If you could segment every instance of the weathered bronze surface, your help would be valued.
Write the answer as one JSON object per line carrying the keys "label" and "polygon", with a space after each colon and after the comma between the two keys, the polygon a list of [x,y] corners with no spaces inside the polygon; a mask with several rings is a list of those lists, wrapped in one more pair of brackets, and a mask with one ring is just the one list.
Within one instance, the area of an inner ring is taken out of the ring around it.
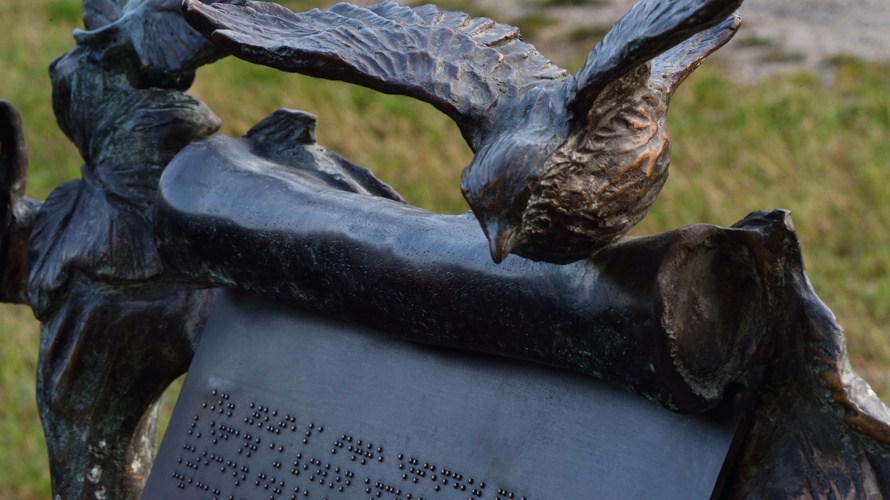
{"label": "weathered bronze surface", "polygon": [[[808,285],[791,221],[785,212],[756,212],[730,229],[699,225],[648,237],[610,243],[645,214],[667,172],[667,146],[662,117],[674,87],[738,28],[737,2],[643,0],[614,27],[574,78],[550,64],[509,27],[428,6],[410,9],[387,2],[366,9],[345,5],[298,15],[263,2],[228,7],[185,3],[185,14],[213,43],[186,25],[176,0],[129,2],[86,0],[76,48],[52,63],[53,103],[60,126],[84,158],[83,178],[61,185],[42,203],[23,198],[26,156],[19,116],[11,105],[0,100],[0,151],[2,300],[28,303],[42,322],[37,394],[49,449],[54,493],[64,498],[137,498],[153,461],[156,400],[168,383],[188,368],[219,285],[381,330],[402,339],[534,361],[605,379],[677,411],[707,411],[740,394],[751,404],[734,446],[737,458],[724,482],[726,497],[818,496],[861,497],[890,494],[890,412],[848,366],[842,331]],[[476,215],[444,216],[413,208],[367,171],[315,144],[313,116],[281,109],[240,138],[212,137],[219,121],[207,107],[185,94],[197,68],[225,54],[215,43],[243,57],[291,71],[344,80],[429,101],[456,121],[477,155],[463,177],[463,187]]]}
{"label": "weathered bronze surface", "polygon": [[342,3],[323,13],[317,10],[296,14],[273,3],[249,2],[244,6],[205,6],[196,0],[187,1],[186,18],[213,41],[245,60],[284,70],[360,84],[382,92],[408,95],[430,103],[454,119],[476,156],[462,175],[461,188],[488,238],[493,261],[500,262],[511,252],[533,260],[566,263],[583,259],[622,236],[645,216],[667,177],[669,155],[665,118],[672,91],[712,52],[727,42],[739,27],[740,17],[733,13],[742,0],[641,1],[609,31],[574,78],[521,41],[517,28],[438,9],[430,4],[413,10],[388,1],[363,9]]}
{"label": "weathered bronze surface", "polygon": [[[702,225],[609,245],[589,260],[567,265],[542,264],[511,256],[497,266],[487,257],[487,244],[471,215],[440,216],[392,200],[332,190],[269,159],[242,154],[258,148],[248,139],[216,138],[189,146],[169,164],[160,184],[156,226],[162,258],[185,280],[203,286],[219,284],[370,326],[405,339],[526,359],[600,377],[632,390],[664,406],[684,412],[707,411],[737,393],[751,395],[748,432],[742,434],[738,461],[726,484],[728,496],[821,496],[835,488],[844,494],[866,494],[890,488],[890,412],[848,366],[841,328],[811,289],[806,278],[795,233],[786,211],[756,212],[729,229]],[[244,210],[241,201],[258,193],[271,202],[260,210]]]}
{"label": "weathered bronze surface", "polygon": [[500,357],[406,342],[362,326],[226,290],[216,300],[143,496],[147,498],[188,499],[197,497],[290,498],[368,499],[380,491],[386,498],[448,500],[509,498],[520,499],[654,498],[707,498],[713,493],[732,441],[738,414],[731,410],[688,415],[672,412],[593,377]]}
{"label": "weathered bronze surface", "polygon": [[215,132],[219,120],[203,104],[181,92],[190,85],[196,67],[220,55],[219,51],[188,27],[181,18],[177,1],[119,2],[85,2],[84,21],[87,31],[75,31],[76,48],[52,62],[53,104],[61,130],[74,142],[84,159],[83,178],[60,185],[40,207],[21,198],[25,165],[21,140],[9,142],[11,155],[4,157],[4,188],[10,189],[12,238],[8,242],[4,272],[4,300],[27,301],[42,324],[37,379],[37,398],[48,446],[54,493],[64,498],[131,498],[139,496],[155,455],[155,407],[164,388],[188,367],[213,290],[192,290],[169,279],[156,253],[151,225],[156,186],[164,165],[186,144]]}

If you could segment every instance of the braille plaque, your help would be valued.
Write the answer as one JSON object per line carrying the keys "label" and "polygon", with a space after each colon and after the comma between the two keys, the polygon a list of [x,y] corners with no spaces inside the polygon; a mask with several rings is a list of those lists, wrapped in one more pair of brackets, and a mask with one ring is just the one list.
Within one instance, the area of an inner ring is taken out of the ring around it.
{"label": "braille plaque", "polygon": [[732,412],[683,416],[592,378],[531,363],[401,341],[369,329],[225,291],[218,300],[185,383],[143,496],[147,499],[202,498],[237,499],[485,499],[706,498],[712,494],[738,423]]}

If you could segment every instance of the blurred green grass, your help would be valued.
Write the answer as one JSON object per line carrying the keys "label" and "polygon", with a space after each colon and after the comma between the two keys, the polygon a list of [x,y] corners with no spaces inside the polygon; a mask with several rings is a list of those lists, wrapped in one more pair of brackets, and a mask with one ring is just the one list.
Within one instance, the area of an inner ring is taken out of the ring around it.
{"label": "blurred green grass", "polygon": [[[890,161],[890,66],[839,58],[823,75],[804,73],[777,76],[751,85],[730,80],[721,60],[711,60],[681,87],[672,104],[668,123],[674,148],[670,179],[649,216],[632,233],[648,234],[698,222],[730,225],[755,209],[790,208],[801,239],[808,272],[815,288],[845,328],[853,364],[885,401],[890,401],[890,343],[886,340],[890,313],[890,191],[885,174]],[[229,58],[200,71],[192,92],[223,118],[225,135],[239,135],[280,106],[304,109],[319,116],[318,142],[371,169],[417,205],[439,212],[458,213],[467,210],[458,189],[458,174],[471,157],[453,123],[429,106],[400,97],[382,95],[352,86],[284,74]],[[74,46],[69,32],[79,24],[79,3],[68,0],[0,1],[0,96],[13,102],[22,114],[30,151],[29,196],[43,199],[59,182],[79,176],[80,160],[76,151],[56,127],[50,104],[50,87],[46,69],[51,59]],[[0,500],[50,497],[44,445],[34,401],[34,378],[38,340],[38,328],[28,308],[2,305],[0,318]],[[571,61],[556,61],[576,70],[590,46],[584,46]],[[291,1],[290,8],[301,9],[326,3]],[[175,391],[169,391],[165,405],[169,413]]]}

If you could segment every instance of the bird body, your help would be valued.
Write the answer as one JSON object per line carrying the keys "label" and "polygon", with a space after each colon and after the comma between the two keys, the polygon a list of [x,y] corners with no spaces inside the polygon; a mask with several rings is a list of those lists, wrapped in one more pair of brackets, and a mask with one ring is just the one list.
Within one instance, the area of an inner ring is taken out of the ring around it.
{"label": "bird body", "polygon": [[[586,258],[624,235],[646,215],[666,181],[670,162],[670,145],[666,125],[666,115],[674,90],[707,56],[730,39],[740,24],[740,16],[733,14],[717,25],[660,54],[652,60],[641,63],[602,87],[589,105],[578,107],[571,86],[564,97],[551,92],[557,102],[561,96],[567,108],[566,129],[553,122],[550,130],[565,131],[565,135],[532,143],[522,158],[514,153],[477,155],[461,175],[461,186],[465,197],[479,220],[488,239],[493,260],[499,263],[510,253],[534,260],[558,263],[568,263]],[[580,73],[566,83],[570,85],[577,83]],[[512,133],[509,139],[515,143],[517,134]],[[496,142],[503,151],[511,149]]]}
{"label": "bird body", "polygon": [[430,103],[453,119],[476,155],[461,175],[461,189],[489,241],[493,261],[500,262],[510,253],[533,259],[563,264],[585,258],[623,235],[645,216],[666,179],[670,149],[664,122],[670,98],[676,86],[712,52],[730,40],[741,20],[734,12],[742,0],[642,0],[609,31],[574,77],[549,61],[521,39],[517,29],[460,13],[441,11],[430,5],[414,8],[403,7],[390,0],[364,8],[339,3],[326,12],[295,13],[274,4],[248,1],[245,5],[205,5],[195,0],[185,0],[183,7],[185,18],[208,38],[242,59],[287,71],[359,84],[382,92],[407,95]]}
{"label": "bird body", "polygon": [[590,126],[575,130],[546,160],[522,213],[522,220],[514,239],[493,251],[496,261],[507,250],[531,259],[569,262],[587,257],[599,249],[622,236],[645,216],[667,178],[670,146],[664,122],[667,104],[660,94],[648,86],[648,66],[642,65],[632,73],[621,78],[605,89],[587,115]]}

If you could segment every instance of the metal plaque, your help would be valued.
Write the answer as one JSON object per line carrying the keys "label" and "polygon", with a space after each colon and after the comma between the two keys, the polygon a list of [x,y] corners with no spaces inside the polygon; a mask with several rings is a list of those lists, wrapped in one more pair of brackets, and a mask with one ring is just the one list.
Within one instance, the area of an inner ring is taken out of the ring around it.
{"label": "metal plaque", "polygon": [[231,499],[487,499],[704,498],[712,495],[736,428],[737,417],[727,412],[691,416],[673,413],[639,397],[586,376],[525,362],[401,341],[367,328],[228,292],[220,295],[183,388],[144,493],[145,499],[208,498]]}

